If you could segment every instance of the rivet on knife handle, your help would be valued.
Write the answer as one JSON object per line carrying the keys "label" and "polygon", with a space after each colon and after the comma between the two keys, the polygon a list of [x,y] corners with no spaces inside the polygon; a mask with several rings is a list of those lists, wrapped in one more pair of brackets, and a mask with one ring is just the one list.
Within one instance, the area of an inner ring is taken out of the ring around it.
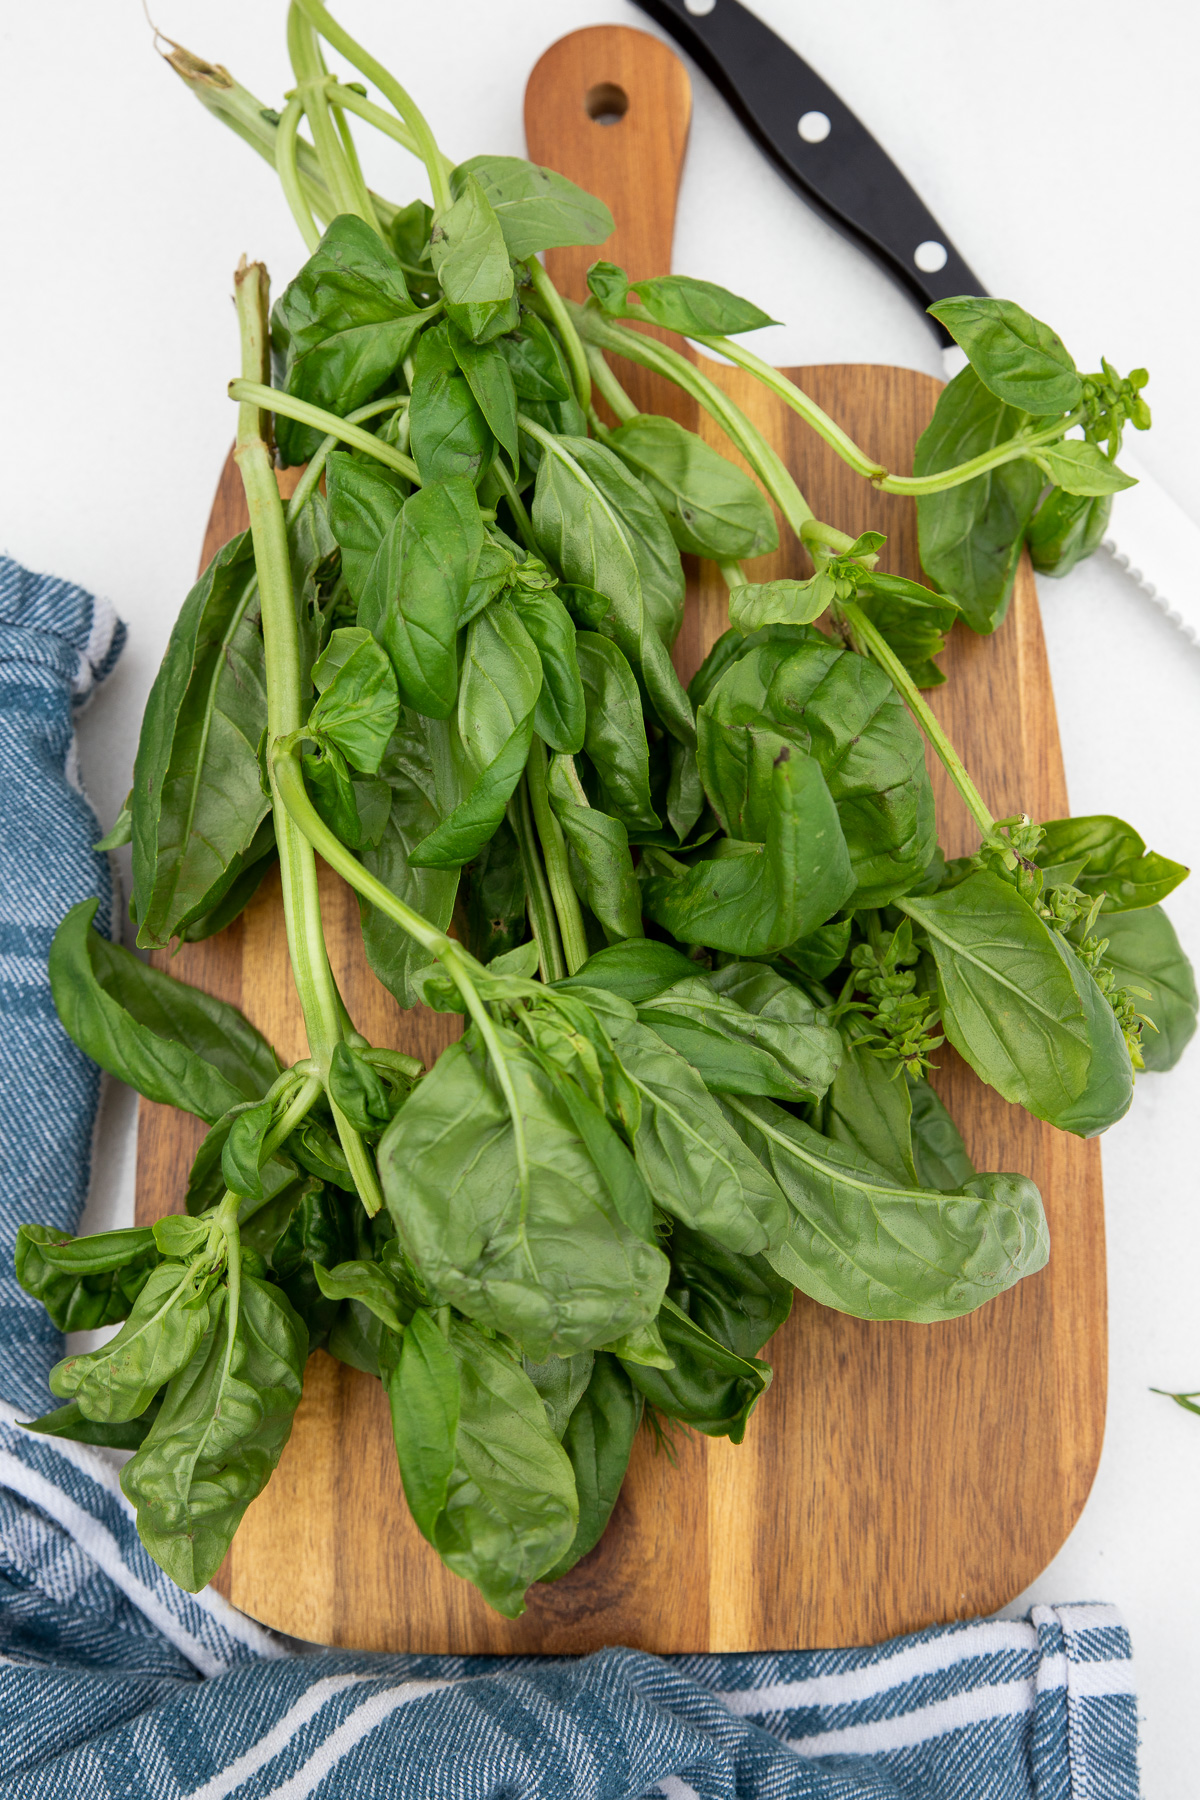
{"label": "rivet on knife handle", "polygon": [[[790,181],[839,229],[873,255],[924,308],[941,298],[986,291],[887,154],[831,88],[771,30],[736,0],[635,0],[690,55],[728,101],[756,141]],[[952,342],[942,326],[930,320],[942,344]]]}

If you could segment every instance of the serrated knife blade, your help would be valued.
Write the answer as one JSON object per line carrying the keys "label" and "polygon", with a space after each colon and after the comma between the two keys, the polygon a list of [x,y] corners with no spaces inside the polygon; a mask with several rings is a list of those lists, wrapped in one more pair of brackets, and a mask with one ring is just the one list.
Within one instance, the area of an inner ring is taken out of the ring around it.
{"label": "serrated knife blade", "polygon": [[[792,48],[737,0],[633,0],[685,50],[719,90],[767,156],[803,197],[849,238],[876,259],[923,311],[939,298],[987,291],[892,160],[840,98]],[[1139,484],[1116,495],[1104,548],[1191,642],[1200,644],[1200,527],[1156,482],[1133,453],[1123,446],[1120,464]],[[966,360],[937,321],[929,321],[943,347],[948,379]]]}

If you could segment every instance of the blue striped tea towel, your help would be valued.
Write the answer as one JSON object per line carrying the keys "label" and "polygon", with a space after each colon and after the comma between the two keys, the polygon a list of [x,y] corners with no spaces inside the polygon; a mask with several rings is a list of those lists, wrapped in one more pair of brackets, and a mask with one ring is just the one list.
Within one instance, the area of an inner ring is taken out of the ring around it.
{"label": "blue striped tea towel", "polygon": [[362,1655],[329,1650],[298,1653],[208,1591],[191,1597],[168,1580],[141,1548],[111,1453],[22,1432],[16,1422],[52,1405],[44,1380],[62,1342],[13,1279],[11,1254],[16,1225],[28,1217],[74,1229],[85,1194],[99,1076],[58,1027],[46,980],[46,954],[56,921],[77,899],[99,893],[101,929],[112,913],[108,867],[90,848],[98,830],[74,770],[71,712],[117,659],[124,629],[80,590],[0,561],[0,1055],[0,1713],[0,1800],[267,1800],[397,1797],[411,1800],[873,1800],[1137,1800],[1137,1719],[1128,1633],[1109,1606],[1036,1607],[1028,1621],[986,1620],[936,1629],[868,1649],[660,1658],[618,1647],[580,1660]]}

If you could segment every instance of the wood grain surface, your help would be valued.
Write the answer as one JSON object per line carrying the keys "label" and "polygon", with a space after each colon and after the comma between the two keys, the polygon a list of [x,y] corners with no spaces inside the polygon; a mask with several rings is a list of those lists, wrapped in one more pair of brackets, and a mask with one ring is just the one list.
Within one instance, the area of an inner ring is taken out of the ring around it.
{"label": "wood grain surface", "polygon": [[[1048,1268],[968,1318],[942,1325],[868,1324],[818,1307],[802,1296],[768,1350],[775,1376],[742,1444],[682,1436],[674,1464],[641,1433],[612,1523],[597,1549],[561,1582],[534,1589],[524,1618],[504,1622],[421,1541],[404,1505],[381,1387],[319,1353],[310,1361],[303,1403],[277,1475],[248,1513],[216,1585],[252,1616],[301,1637],[351,1647],[435,1652],[582,1652],[616,1641],[658,1651],[720,1651],[853,1644],[994,1609],[1014,1597],[1052,1558],[1079,1515],[1095,1470],[1103,1432],[1106,1372],[1104,1243],[1099,1148],[1056,1132],[998,1098],[946,1048],[935,1083],[959,1122],[977,1167],[1029,1172],[1044,1195],[1053,1245]],[[620,27],[574,33],[545,54],[526,95],[529,152],[604,196],[621,223],[601,250],[553,254],[551,268],[566,291],[581,294],[586,264],[602,253],[639,275],[666,271],[691,98],[682,64],[657,39]],[[1034,579],[1023,565],[1006,624],[989,640],[957,628],[942,663],[949,680],[931,699],[995,814],[1064,815],[1067,799]],[[915,509],[855,478],[796,417],[734,369],[705,365],[777,444],[817,514],[854,533],[871,526],[888,532],[884,567],[918,575]],[[288,1059],[304,1053],[303,1030],[289,975],[277,885],[267,884],[229,932],[175,956],[171,970],[239,1003]],[[894,368],[841,366],[788,373],[886,466],[905,471],[939,390],[932,378]],[[448,1037],[445,1019],[401,1013],[366,970],[352,895],[322,870],[322,902],[334,971],[357,1022],[375,1041],[433,1057]],[[138,1219],[178,1209],[198,1133],[193,1121],[142,1102],[138,1171]],[[723,584],[710,567],[694,565],[677,661],[686,677],[725,623]],[[934,766],[941,840],[950,855],[975,848],[965,810]],[[232,463],[219,488],[204,558],[246,519]],[[755,578],[808,572],[792,545],[754,566]],[[617,88],[627,103],[618,123],[595,122],[596,90],[611,113]],[[660,398],[637,369],[626,383],[645,407]],[[728,451],[718,434],[677,404],[671,409]]]}

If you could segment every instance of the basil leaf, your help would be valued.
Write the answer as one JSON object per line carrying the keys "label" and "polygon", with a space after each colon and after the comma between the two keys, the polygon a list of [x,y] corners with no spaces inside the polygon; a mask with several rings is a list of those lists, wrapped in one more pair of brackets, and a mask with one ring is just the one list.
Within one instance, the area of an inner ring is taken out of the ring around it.
{"label": "basil leaf", "polygon": [[695,733],[691,711],[667,653],[682,616],[684,581],[678,554],[660,510],[611,451],[585,438],[564,436],[540,459],[531,516],[538,547],[569,585],[603,594],[610,606],[604,622],[628,660],[639,669],[649,697],[665,729],[687,743]]}
{"label": "basil leaf", "polygon": [[548,404],[575,399],[564,354],[557,340],[548,327],[535,313],[522,313],[518,330],[495,341],[508,363],[517,395],[524,401]]}
{"label": "basil leaf", "polygon": [[1130,825],[1110,815],[1090,815],[1045,822],[1043,838],[1033,857],[1049,877],[1058,866],[1083,861],[1083,866],[1070,878],[1090,899],[1103,892],[1102,912],[1107,930],[1111,914],[1155,906],[1186,878],[1189,872],[1185,867],[1146,849],[1144,840]]}
{"label": "basil leaf", "polygon": [[550,1428],[541,1399],[522,1367],[501,1347],[468,1324],[452,1318],[444,1341],[429,1315],[418,1312],[406,1333],[397,1369],[388,1386],[401,1476],[414,1520],[449,1569],[474,1583],[491,1606],[508,1618],[524,1612],[526,1588],[557,1562],[573,1539],[579,1518],[571,1463]]}
{"label": "basil leaf", "polygon": [[677,547],[684,552],[722,560],[743,560],[771,552],[778,548],[778,534],[772,509],[755,480],[697,436],[666,416],[640,414],[608,433],[605,442],[641,479],[663,512]]}
{"label": "basil leaf", "polygon": [[412,1082],[403,1079],[387,1081],[367,1055],[342,1041],[335,1046],[331,1059],[329,1089],[332,1100],[353,1126],[365,1135],[371,1135],[383,1129],[402,1103]]}
{"label": "basil leaf", "polygon": [[925,931],[936,963],[945,1034],[978,1074],[1008,1099],[1052,1123],[1085,1091],[1092,1054],[1087,1009],[1058,937],[1008,883],[989,871],[976,871],[957,886],[931,896],[901,898],[896,904]]}
{"label": "basil leaf", "polygon": [[691,1063],[711,1090],[758,1094],[795,1102],[821,1098],[835,1075],[841,1048],[837,1033],[817,1019],[813,1008],[805,1027],[743,1009],[730,995],[713,992],[713,984],[695,974],[639,1008],[639,1018]]}
{"label": "basil leaf", "polygon": [[143,1415],[130,1421],[101,1422],[88,1419],[74,1400],[69,1402],[33,1421],[18,1421],[22,1428],[36,1433],[88,1444],[124,1450],[135,1450],[142,1443],[159,1408],[155,1400]]}
{"label": "basil leaf", "polygon": [[1084,497],[1064,493],[1061,488],[1054,488],[1047,494],[1030,522],[1027,541],[1033,566],[1038,572],[1057,578],[1063,577],[1101,546],[1108,529],[1112,505],[1112,496]]}
{"label": "basil leaf", "polygon": [[458,688],[457,635],[460,619],[485,539],[474,489],[466,477],[457,476],[423,488],[409,497],[381,540],[360,598],[358,619],[387,651],[395,669],[403,702],[431,718],[446,718],[453,710]]}
{"label": "basil leaf", "polygon": [[510,603],[537,648],[543,675],[534,716],[535,731],[551,749],[570,755],[584,748],[586,703],[578,657],[575,626],[558,595],[546,589],[523,589],[518,586],[512,591]]}
{"label": "basil leaf", "polygon": [[399,720],[399,700],[395,675],[387,656],[365,628],[335,629],[311,673],[320,697],[309,715],[308,730],[332,741],[356,769],[374,776]]}
{"label": "basil leaf", "polygon": [[[964,622],[973,630],[985,634],[995,630],[1007,612],[1024,535],[1045,483],[1042,474],[1030,460],[1020,458],[939,494],[918,497],[917,506],[921,564],[931,579],[958,602]],[[914,454],[914,473],[923,476],[946,470],[983,453],[1014,436],[1028,421],[1028,413],[997,400],[969,366],[956,375],[940,396],[931,423],[919,439]]]}
{"label": "basil leaf", "polygon": [[502,350],[494,343],[476,344],[455,326],[448,327],[448,343],[454,359],[466,380],[472,395],[491,435],[508,454],[511,467],[515,471],[519,461],[516,392],[508,362]]}
{"label": "basil leaf", "polygon": [[793,1285],[775,1272],[765,1255],[739,1256],[700,1233],[675,1223],[669,1247],[672,1269],[669,1296],[701,1330],[745,1360],[755,1356],[789,1317],[794,1297]]}
{"label": "basil leaf", "polygon": [[986,388],[1005,404],[1035,415],[1047,415],[1070,411],[1082,399],[1083,385],[1074,363],[1057,334],[1013,302],[981,297],[958,297],[937,302],[928,309],[967,354],[971,366]]}
{"label": "basil leaf", "polygon": [[466,885],[467,942],[477,961],[484,963],[522,944],[527,935],[525,874],[518,841],[506,820],[502,820],[495,833],[462,872]]}
{"label": "basil leaf", "polygon": [[[447,930],[453,914],[459,876],[457,867],[444,869],[414,865],[411,854],[453,810],[461,794],[449,747],[450,728],[405,709],[380,771],[392,791],[389,818],[377,847],[363,850],[363,865],[439,930]],[[403,929],[381,911],[360,899],[359,905],[364,947],[373,972],[403,1008],[417,1004],[418,992],[413,979],[428,964],[428,956]]]}
{"label": "basil leaf", "polygon": [[951,1115],[928,1081],[907,1076],[911,1108],[911,1130],[913,1155],[920,1186],[946,1192],[960,1191],[977,1174]]}
{"label": "basil leaf", "polygon": [[675,1366],[669,1371],[631,1362],[623,1364],[633,1384],[653,1407],[709,1436],[728,1436],[733,1443],[742,1443],[750,1414],[771,1381],[771,1367],[758,1359],[740,1357],[706,1333],[669,1299],[665,1300],[657,1323]]}
{"label": "basil leaf", "polygon": [[837,810],[818,763],[770,731],[706,727],[702,768],[715,788],[718,775],[724,787],[717,804],[727,806],[736,832],[762,830],[765,840],[735,837],[718,846],[719,855],[646,879],[642,893],[647,914],[678,939],[740,956],[770,955],[827,920],[853,893],[854,877]]}
{"label": "basil leaf", "polygon": [[262,1037],[236,1008],[151,967],[90,928],[98,903],[93,897],[71,908],[56,932],[49,959],[50,986],[61,1021],[74,1042],[105,1069],[150,1099],[181,1107],[211,1123],[244,1098],[258,1099],[280,1072],[278,1059]]}
{"label": "basil leaf", "polygon": [[413,1310],[406,1306],[395,1281],[378,1263],[356,1258],[328,1269],[318,1262],[313,1264],[313,1272],[321,1292],[330,1301],[354,1300],[369,1310],[390,1330],[398,1334],[404,1331]]}
{"label": "basil leaf", "polygon": [[540,1362],[533,1362],[527,1356],[523,1360],[523,1367],[542,1400],[550,1427],[556,1439],[561,1442],[572,1413],[586,1390],[593,1372],[595,1353],[590,1350],[568,1357],[552,1356]]}
{"label": "basil leaf", "polygon": [[401,475],[375,462],[335,450],[328,455],[325,466],[331,531],[342,552],[342,571],[353,599],[358,603],[365,590],[370,569],[382,539],[399,514],[410,489]]}
{"label": "basil leaf", "polygon": [[1067,494],[1079,497],[1102,498],[1137,484],[1135,478],[1127,475],[1096,445],[1081,440],[1065,439],[1060,443],[1042,447],[1036,453],[1035,460],[1050,481]]}
{"label": "basil leaf", "polygon": [[[724,670],[699,710],[697,755],[706,793],[731,837],[765,842],[773,808],[765,769],[776,731],[791,748],[814,759],[824,774],[853,872],[853,892],[840,891],[823,912],[804,921],[776,948],[824,922],[844,901],[857,908],[887,904],[923,874],[935,847],[934,806],[920,735],[895,688],[879,668],[813,629],[799,642],[778,638],[746,641],[742,655]],[[825,836],[830,890],[844,867],[837,839]],[[809,841],[810,861],[820,843]]]}
{"label": "basil leaf", "polygon": [[1056,1112],[1051,1123],[1086,1139],[1100,1134],[1126,1114],[1133,1099],[1134,1074],[1129,1050],[1111,1005],[1070,944],[1056,938],[1083,1001],[1091,1053],[1086,1085],[1069,1106]]}
{"label": "basil leaf", "polygon": [[902,578],[871,572],[857,590],[857,604],[879,631],[921,688],[937,687],[945,678],[932,660],[944,651],[946,637],[960,611],[956,601]]}
{"label": "basil leaf", "polygon": [[833,1077],[841,1058],[842,1044],[838,1034],[808,997],[774,970],[758,962],[730,962],[712,972],[709,980],[716,993],[759,1021],[757,1028],[771,1042],[780,1061],[791,1068],[797,1080],[812,1088],[825,1089]]}
{"label": "basil leaf", "polygon": [[145,1228],[108,1232],[77,1240],[58,1230],[31,1222],[18,1227],[14,1249],[14,1270],[20,1286],[44,1306],[59,1331],[90,1330],[125,1319],[159,1257],[152,1232]]}
{"label": "basil leaf", "polygon": [[886,1174],[888,1181],[899,1187],[914,1188],[920,1186],[914,1161],[910,1093],[902,1070],[893,1058],[887,1063],[874,1053],[869,1043],[851,1027],[843,1030],[843,1055],[835,1077],[816,1115],[823,1135],[860,1153]]}
{"label": "basil leaf", "polygon": [[431,260],[447,302],[447,314],[473,341],[482,342],[513,328],[517,321],[513,270],[500,223],[478,179],[469,173],[458,184],[458,194],[450,208],[435,216],[431,237]]}
{"label": "basil leaf", "polygon": [[556,1580],[596,1546],[605,1529],[622,1486],[643,1408],[643,1400],[616,1356],[597,1351],[587,1389],[571,1411],[561,1442],[573,1469],[580,1519],[573,1539],[561,1558],[539,1578],[545,1581]]}
{"label": "basil leaf", "polygon": [[608,638],[589,632],[578,632],[576,638],[576,651],[586,710],[583,748],[599,776],[605,808],[629,827],[655,830],[661,823],[651,801],[648,747],[637,682],[622,650]]}
{"label": "basil leaf", "polygon": [[729,615],[732,628],[747,636],[769,625],[783,624],[804,625],[812,622],[825,612],[835,595],[832,581],[822,572],[806,580],[779,579],[760,584],[744,584],[732,590],[729,599]]}
{"label": "basil leaf", "polygon": [[519,262],[544,250],[564,246],[601,244],[614,230],[612,215],[604,203],[555,171],[515,157],[477,156],[458,166],[451,175],[452,192],[459,194],[468,176],[476,178],[499,223],[510,258]]}
{"label": "basil leaf", "polygon": [[137,1531],[149,1553],[175,1582],[189,1592],[198,1592],[219,1568],[249,1503],[265,1488],[287,1441],[300,1397],[308,1343],[304,1324],[277,1287],[243,1274],[231,1348],[228,1343],[227,1290],[219,1288],[212,1301],[212,1323],[188,1365],[169,1382],[159,1413],[142,1445],[121,1472],[121,1488],[137,1510]]}
{"label": "basil leaf", "polygon": [[727,336],[776,323],[756,305],[713,283],[681,276],[670,276],[641,280],[631,286],[624,271],[610,263],[596,263],[588,273],[589,288],[607,313],[615,317],[643,319],[686,336]]}
{"label": "basil leaf", "polygon": [[[641,1118],[633,1135],[634,1157],[657,1206],[736,1253],[755,1253],[778,1241],[786,1226],[786,1208],[775,1184],[745,1148],[692,1066],[649,1028],[636,1022],[613,1026],[613,1045],[623,1070],[641,1097]],[[601,1343],[618,1335],[615,1327]]]}
{"label": "basil leaf", "polygon": [[792,1222],[782,1247],[767,1256],[778,1273],[819,1303],[861,1318],[934,1322],[967,1314],[1046,1264],[1050,1247],[1039,1192],[1028,1176],[990,1173],[973,1178],[954,1195],[896,1187],[885,1173],[849,1146],[831,1142],[767,1100],[738,1100],[727,1103],[742,1132],[786,1193]]}
{"label": "basil leaf", "polygon": [[105,1345],[91,1353],[69,1356],[54,1366],[49,1377],[50,1390],[61,1399],[75,1399],[86,1416],[99,1422],[123,1422],[141,1415],[160,1388],[189,1362],[207,1327],[210,1310],[188,1265],[170,1261],[153,1268],[119,1332]]}
{"label": "basil leaf", "polygon": [[804,977],[813,981],[823,981],[841,964],[848,952],[851,932],[851,921],[846,919],[831,922],[800,938],[779,952],[780,959]]}
{"label": "basil leaf", "polygon": [[443,323],[424,332],[416,349],[410,411],[410,438],[412,453],[426,485],[462,476],[476,485],[492,459],[494,440],[472,386],[464,374],[450,340],[451,325]]}
{"label": "basil leaf", "polygon": [[609,1186],[563,1098],[560,1087],[512,1032],[499,1027],[499,1036],[524,1122],[529,1194],[523,1203],[511,1118],[492,1071],[469,1038],[446,1049],[388,1129],[379,1147],[380,1178],[398,1233],[431,1292],[492,1329],[511,1335],[534,1360],[593,1347],[653,1316],[666,1279],[666,1259],[621,1220]]}
{"label": "basil leaf", "polygon": [[604,990],[633,1005],[646,1001],[696,972],[696,965],[678,951],[657,940],[640,938],[595,952],[577,972],[559,985],[569,990],[578,987]]}
{"label": "basil leaf", "polygon": [[1138,911],[1105,914],[1102,929],[1108,939],[1103,961],[1115,972],[1119,985],[1147,989],[1151,998],[1137,997],[1137,1007],[1157,1029],[1145,1029],[1141,1044],[1145,1069],[1161,1073],[1173,1067],[1196,1031],[1198,1003],[1195,975],[1167,914],[1156,905]]}
{"label": "basil leaf", "polygon": [[[376,231],[355,215],[341,214],[331,222],[315,252],[284,291],[272,310],[272,338],[277,384],[296,397],[344,416],[377,392],[407,354],[434,309],[418,310],[410,297],[401,264]],[[322,432],[277,415],[275,432],[285,466],[305,462],[321,444]]]}
{"label": "basil leaf", "polygon": [[565,837],[572,862],[572,878],[582,900],[590,908],[610,940],[642,937],[641,894],[634,869],[625,824],[602,810],[590,805],[568,757],[551,757],[546,780],[550,802]]}
{"label": "basil leaf", "polygon": [[258,744],[266,723],[265,667],[253,554],[248,531],[231,540],[216,555],[184,603],[147,701],[136,755],[132,793],[133,903],[140,945],[159,948],[215,906],[242,870],[242,859],[271,805],[259,779]]}

